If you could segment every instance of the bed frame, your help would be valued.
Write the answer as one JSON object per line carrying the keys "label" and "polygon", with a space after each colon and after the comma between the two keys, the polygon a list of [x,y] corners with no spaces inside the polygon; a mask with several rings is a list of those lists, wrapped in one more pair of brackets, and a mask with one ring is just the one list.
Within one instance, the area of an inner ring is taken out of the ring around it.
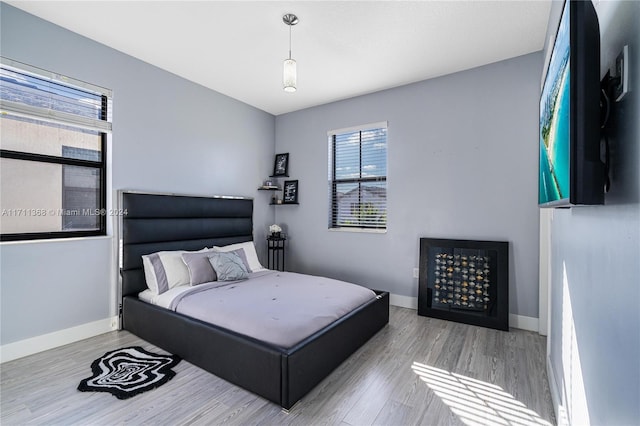
{"label": "bed frame", "polygon": [[120,260],[119,264],[121,305],[120,310],[122,328],[163,349],[230,382],[242,387],[280,405],[285,410],[289,409],[378,331],[389,322],[389,296],[387,292],[376,292],[378,298],[369,302],[302,341],[294,347],[286,349],[146,303],[138,299],[137,294],[146,289],[141,255],[164,250],[196,250],[209,247],[249,241],[253,239],[253,199],[222,197],[204,197],[119,191],[119,209],[124,210],[119,225]]}

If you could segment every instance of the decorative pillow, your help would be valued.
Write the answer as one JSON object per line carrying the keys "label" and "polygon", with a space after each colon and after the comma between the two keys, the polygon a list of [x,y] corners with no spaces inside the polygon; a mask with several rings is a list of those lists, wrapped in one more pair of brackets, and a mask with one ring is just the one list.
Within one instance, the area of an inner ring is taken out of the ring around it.
{"label": "decorative pillow", "polygon": [[[170,289],[180,285],[188,285],[190,282],[189,271],[182,258],[182,254],[189,253],[188,251],[181,250],[177,251],[164,251],[142,256],[146,282],[149,289],[156,294],[162,294]],[[206,248],[200,251],[206,251],[209,249]]]}
{"label": "decorative pillow", "polygon": [[188,269],[189,275],[189,284],[192,286],[208,282],[216,281],[217,279],[216,273],[209,261],[208,256],[210,256],[213,250],[208,250],[204,252],[188,253],[182,253],[182,258]]}
{"label": "decorative pillow", "polygon": [[259,262],[255,247],[253,241],[248,241],[248,242],[233,244],[221,247],[214,246],[213,250],[220,252],[229,252],[234,251],[239,249],[243,250],[244,254],[244,259],[246,259],[247,272],[255,272],[265,269]]}
{"label": "decorative pillow", "polygon": [[209,254],[209,261],[216,273],[218,281],[234,281],[248,278],[248,273],[241,258],[237,254],[230,252],[218,252],[213,254]]}
{"label": "decorative pillow", "polygon": [[245,252],[243,249],[234,249],[236,250],[226,251],[222,253],[232,253],[237,255],[241,260],[247,272],[251,271]]}

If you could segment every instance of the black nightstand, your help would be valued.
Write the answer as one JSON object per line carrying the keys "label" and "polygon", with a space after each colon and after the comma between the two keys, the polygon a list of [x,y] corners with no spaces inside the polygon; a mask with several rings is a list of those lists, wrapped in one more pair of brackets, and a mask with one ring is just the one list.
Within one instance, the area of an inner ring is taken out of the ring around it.
{"label": "black nightstand", "polygon": [[277,237],[272,235],[267,237],[268,253],[268,269],[284,271],[285,263],[285,244],[286,238],[282,236]]}

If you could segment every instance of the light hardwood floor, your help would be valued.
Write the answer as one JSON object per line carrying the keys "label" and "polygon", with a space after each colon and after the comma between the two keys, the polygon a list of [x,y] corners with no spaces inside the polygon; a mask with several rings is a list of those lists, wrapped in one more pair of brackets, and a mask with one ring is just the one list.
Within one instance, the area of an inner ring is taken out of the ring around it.
{"label": "light hardwood floor", "polygon": [[555,424],[545,368],[545,339],[535,333],[514,329],[504,332],[417,316],[415,310],[391,307],[390,323],[299,402],[286,414],[278,406],[212,375],[184,361],[175,366],[176,376],[165,385],[127,400],[119,400],[107,393],[84,393],[76,390],[79,380],[91,376],[90,363],[106,352],[121,347],[137,345],[152,351],[164,352],[127,332],[113,332],[13,361],[1,365],[0,400],[0,421],[2,425],[47,424],[71,425],[152,424],[182,425],[186,424],[343,425],[455,425],[464,424],[499,425],[535,425]]}

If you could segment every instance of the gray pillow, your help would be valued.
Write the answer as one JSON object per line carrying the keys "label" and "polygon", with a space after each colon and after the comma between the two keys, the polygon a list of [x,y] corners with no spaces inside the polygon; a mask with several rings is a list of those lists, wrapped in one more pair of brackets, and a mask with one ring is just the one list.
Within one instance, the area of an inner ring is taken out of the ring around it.
{"label": "gray pillow", "polygon": [[240,256],[232,252],[217,252],[213,254],[209,254],[208,260],[216,273],[218,281],[232,281],[246,279],[248,278],[248,272]]}
{"label": "gray pillow", "polygon": [[211,264],[208,257],[211,255],[212,251],[206,251],[208,252],[186,253],[182,254],[182,258],[189,271],[190,285],[193,286],[204,283],[215,281],[217,280],[216,273]]}

